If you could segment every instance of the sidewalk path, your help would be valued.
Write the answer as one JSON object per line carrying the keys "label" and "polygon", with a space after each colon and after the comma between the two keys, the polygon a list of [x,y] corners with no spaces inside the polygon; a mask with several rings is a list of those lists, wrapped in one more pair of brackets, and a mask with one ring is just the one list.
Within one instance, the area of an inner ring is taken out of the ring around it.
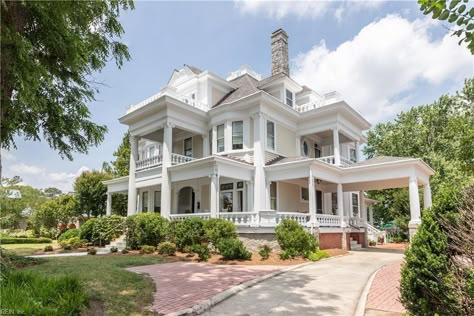
{"label": "sidewalk path", "polygon": [[400,272],[402,261],[398,261],[381,269],[376,275],[373,281],[368,295],[366,307],[367,312],[375,310],[401,314],[406,311],[399,300],[400,292],[399,290],[401,277]]}
{"label": "sidewalk path", "polygon": [[264,281],[240,292],[215,306],[204,315],[287,315],[334,315],[349,316],[354,314],[361,294],[369,278],[373,272],[384,266],[401,260],[403,255],[400,251],[372,249],[374,250],[352,252],[348,255],[321,261],[282,274]]}

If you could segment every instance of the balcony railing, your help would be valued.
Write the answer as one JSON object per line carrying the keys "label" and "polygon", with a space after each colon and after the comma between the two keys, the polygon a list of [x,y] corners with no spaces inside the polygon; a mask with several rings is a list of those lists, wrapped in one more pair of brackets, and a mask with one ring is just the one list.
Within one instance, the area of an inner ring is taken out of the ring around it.
{"label": "balcony railing", "polygon": [[258,226],[259,222],[259,213],[257,212],[234,212],[230,213],[219,213],[219,218],[222,218],[233,223],[237,226]]}
{"label": "balcony railing", "polygon": [[329,93],[324,94],[320,100],[310,102],[305,104],[299,105],[295,105],[294,109],[299,112],[305,112],[331,104],[336,103],[342,101],[342,97],[338,92],[334,91]]}
{"label": "balcony railing", "polygon": [[154,167],[160,166],[162,163],[162,156],[160,155],[155,155],[157,156],[152,156],[152,157],[137,161],[136,164],[136,171],[142,170]]}
{"label": "balcony railing", "polygon": [[317,214],[316,217],[317,221],[318,221],[320,226],[323,227],[340,227],[341,225],[341,217],[337,215],[323,214]]}
{"label": "balcony railing", "polygon": [[192,218],[196,217],[204,219],[209,219],[210,217],[210,213],[191,213],[187,214],[171,214],[170,217],[171,220],[182,220],[188,218]]}
{"label": "balcony railing", "polygon": [[186,156],[173,153],[171,155],[171,161],[172,165],[176,165],[189,162],[193,160],[194,160],[194,158]]}
{"label": "balcony railing", "polygon": [[298,221],[297,222],[302,225],[305,226],[308,221],[309,223],[310,218],[310,214],[308,213],[287,212],[277,212],[276,217],[276,223],[279,224],[282,220],[287,219]]}
{"label": "balcony railing", "polygon": [[[317,158],[317,160],[330,164],[334,165],[336,164],[334,155],[330,155],[332,156],[327,156],[319,158]],[[340,157],[340,165],[343,167],[349,166],[353,164],[354,162],[344,157]]]}

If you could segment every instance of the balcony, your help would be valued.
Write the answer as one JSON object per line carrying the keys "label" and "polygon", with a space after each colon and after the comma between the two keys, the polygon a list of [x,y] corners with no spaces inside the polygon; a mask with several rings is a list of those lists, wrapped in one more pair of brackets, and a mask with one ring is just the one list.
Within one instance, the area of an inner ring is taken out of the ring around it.
{"label": "balcony", "polygon": [[294,109],[300,113],[309,111],[318,108],[331,104],[339,102],[343,100],[341,95],[338,92],[334,91],[329,93],[324,94],[320,100],[315,101],[300,105],[295,105]]}
{"label": "balcony", "polygon": [[[136,162],[136,171],[138,171],[157,167],[162,165],[163,159],[162,160],[162,155],[157,155]],[[195,159],[195,158],[172,153],[171,156],[171,164],[173,165],[177,165],[189,162]]]}
{"label": "balcony", "polygon": [[[326,157],[317,158],[317,160],[330,164],[335,165],[335,156],[324,156]],[[346,158],[341,156],[340,159],[340,166],[343,167],[347,167],[355,163],[349,159]]]}

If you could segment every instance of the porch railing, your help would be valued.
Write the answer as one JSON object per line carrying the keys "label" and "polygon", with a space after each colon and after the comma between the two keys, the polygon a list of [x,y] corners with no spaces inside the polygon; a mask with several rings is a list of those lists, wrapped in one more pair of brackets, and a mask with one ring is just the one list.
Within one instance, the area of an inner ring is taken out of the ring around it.
{"label": "porch railing", "polygon": [[295,220],[296,221],[300,224],[304,226],[310,219],[310,214],[308,213],[288,212],[277,212],[276,215],[276,224],[278,224],[285,219]]}
{"label": "porch railing", "polygon": [[337,215],[323,214],[316,214],[316,218],[319,223],[320,226],[325,227],[340,227],[341,225],[341,217]]}
{"label": "porch railing", "polygon": [[[317,160],[330,164],[335,165],[335,156],[333,155],[329,156],[327,156],[319,158],[317,158]],[[348,166],[353,164],[354,162],[349,159],[346,158],[341,156],[340,158],[340,162],[341,166]]]}
{"label": "porch railing", "polygon": [[342,101],[342,97],[338,92],[334,91],[334,92],[327,93],[322,96],[321,99],[310,102],[305,104],[299,105],[295,105],[294,109],[300,113],[308,111],[325,106],[331,104]]}
{"label": "porch railing", "polygon": [[189,162],[193,160],[195,158],[186,156],[173,153],[171,155],[171,161],[172,165],[176,165]]}
{"label": "porch railing", "polygon": [[233,223],[238,226],[244,226],[242,225],[249,226],[258,225],[259,223],[259,213],[257,212],[234,212],[230,213],[219,213],[219,218],[222,218],[227,220]]}
{"label": "porch railing", "polygon": [[136,164],[136,169],[137,171],[161,165],[162,163],[162,156],[160,155],[155,155],[157,156],[152,156],[152,157],[137,161]]}
{"label": "porch railing", "polygon": [[191,213],[187,214],[171,214],[170,217],[171,220],[182,220],[188,218],[192,218],[196,217],[204,219],[209,219],[210,217],[210,213]]}

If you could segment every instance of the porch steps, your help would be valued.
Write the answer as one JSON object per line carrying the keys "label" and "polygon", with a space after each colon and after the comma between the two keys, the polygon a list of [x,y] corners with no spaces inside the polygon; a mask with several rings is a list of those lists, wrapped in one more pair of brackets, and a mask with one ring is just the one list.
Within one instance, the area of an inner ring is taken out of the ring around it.
{"label": "porch steps", "polygon": [[98,252],[103,253],[108,253],[112,252],[109,250],[113,247],[115,247],[120,251],[126,248],[126,234],[122,235],[103,248],[101,248],[97,249]]}
{"label": "porch steps", "polygon": [[350,239],[350,250],[361,250],[362,248],[363,247],[359,244],[357,240],[354,240],[351,236]]}

